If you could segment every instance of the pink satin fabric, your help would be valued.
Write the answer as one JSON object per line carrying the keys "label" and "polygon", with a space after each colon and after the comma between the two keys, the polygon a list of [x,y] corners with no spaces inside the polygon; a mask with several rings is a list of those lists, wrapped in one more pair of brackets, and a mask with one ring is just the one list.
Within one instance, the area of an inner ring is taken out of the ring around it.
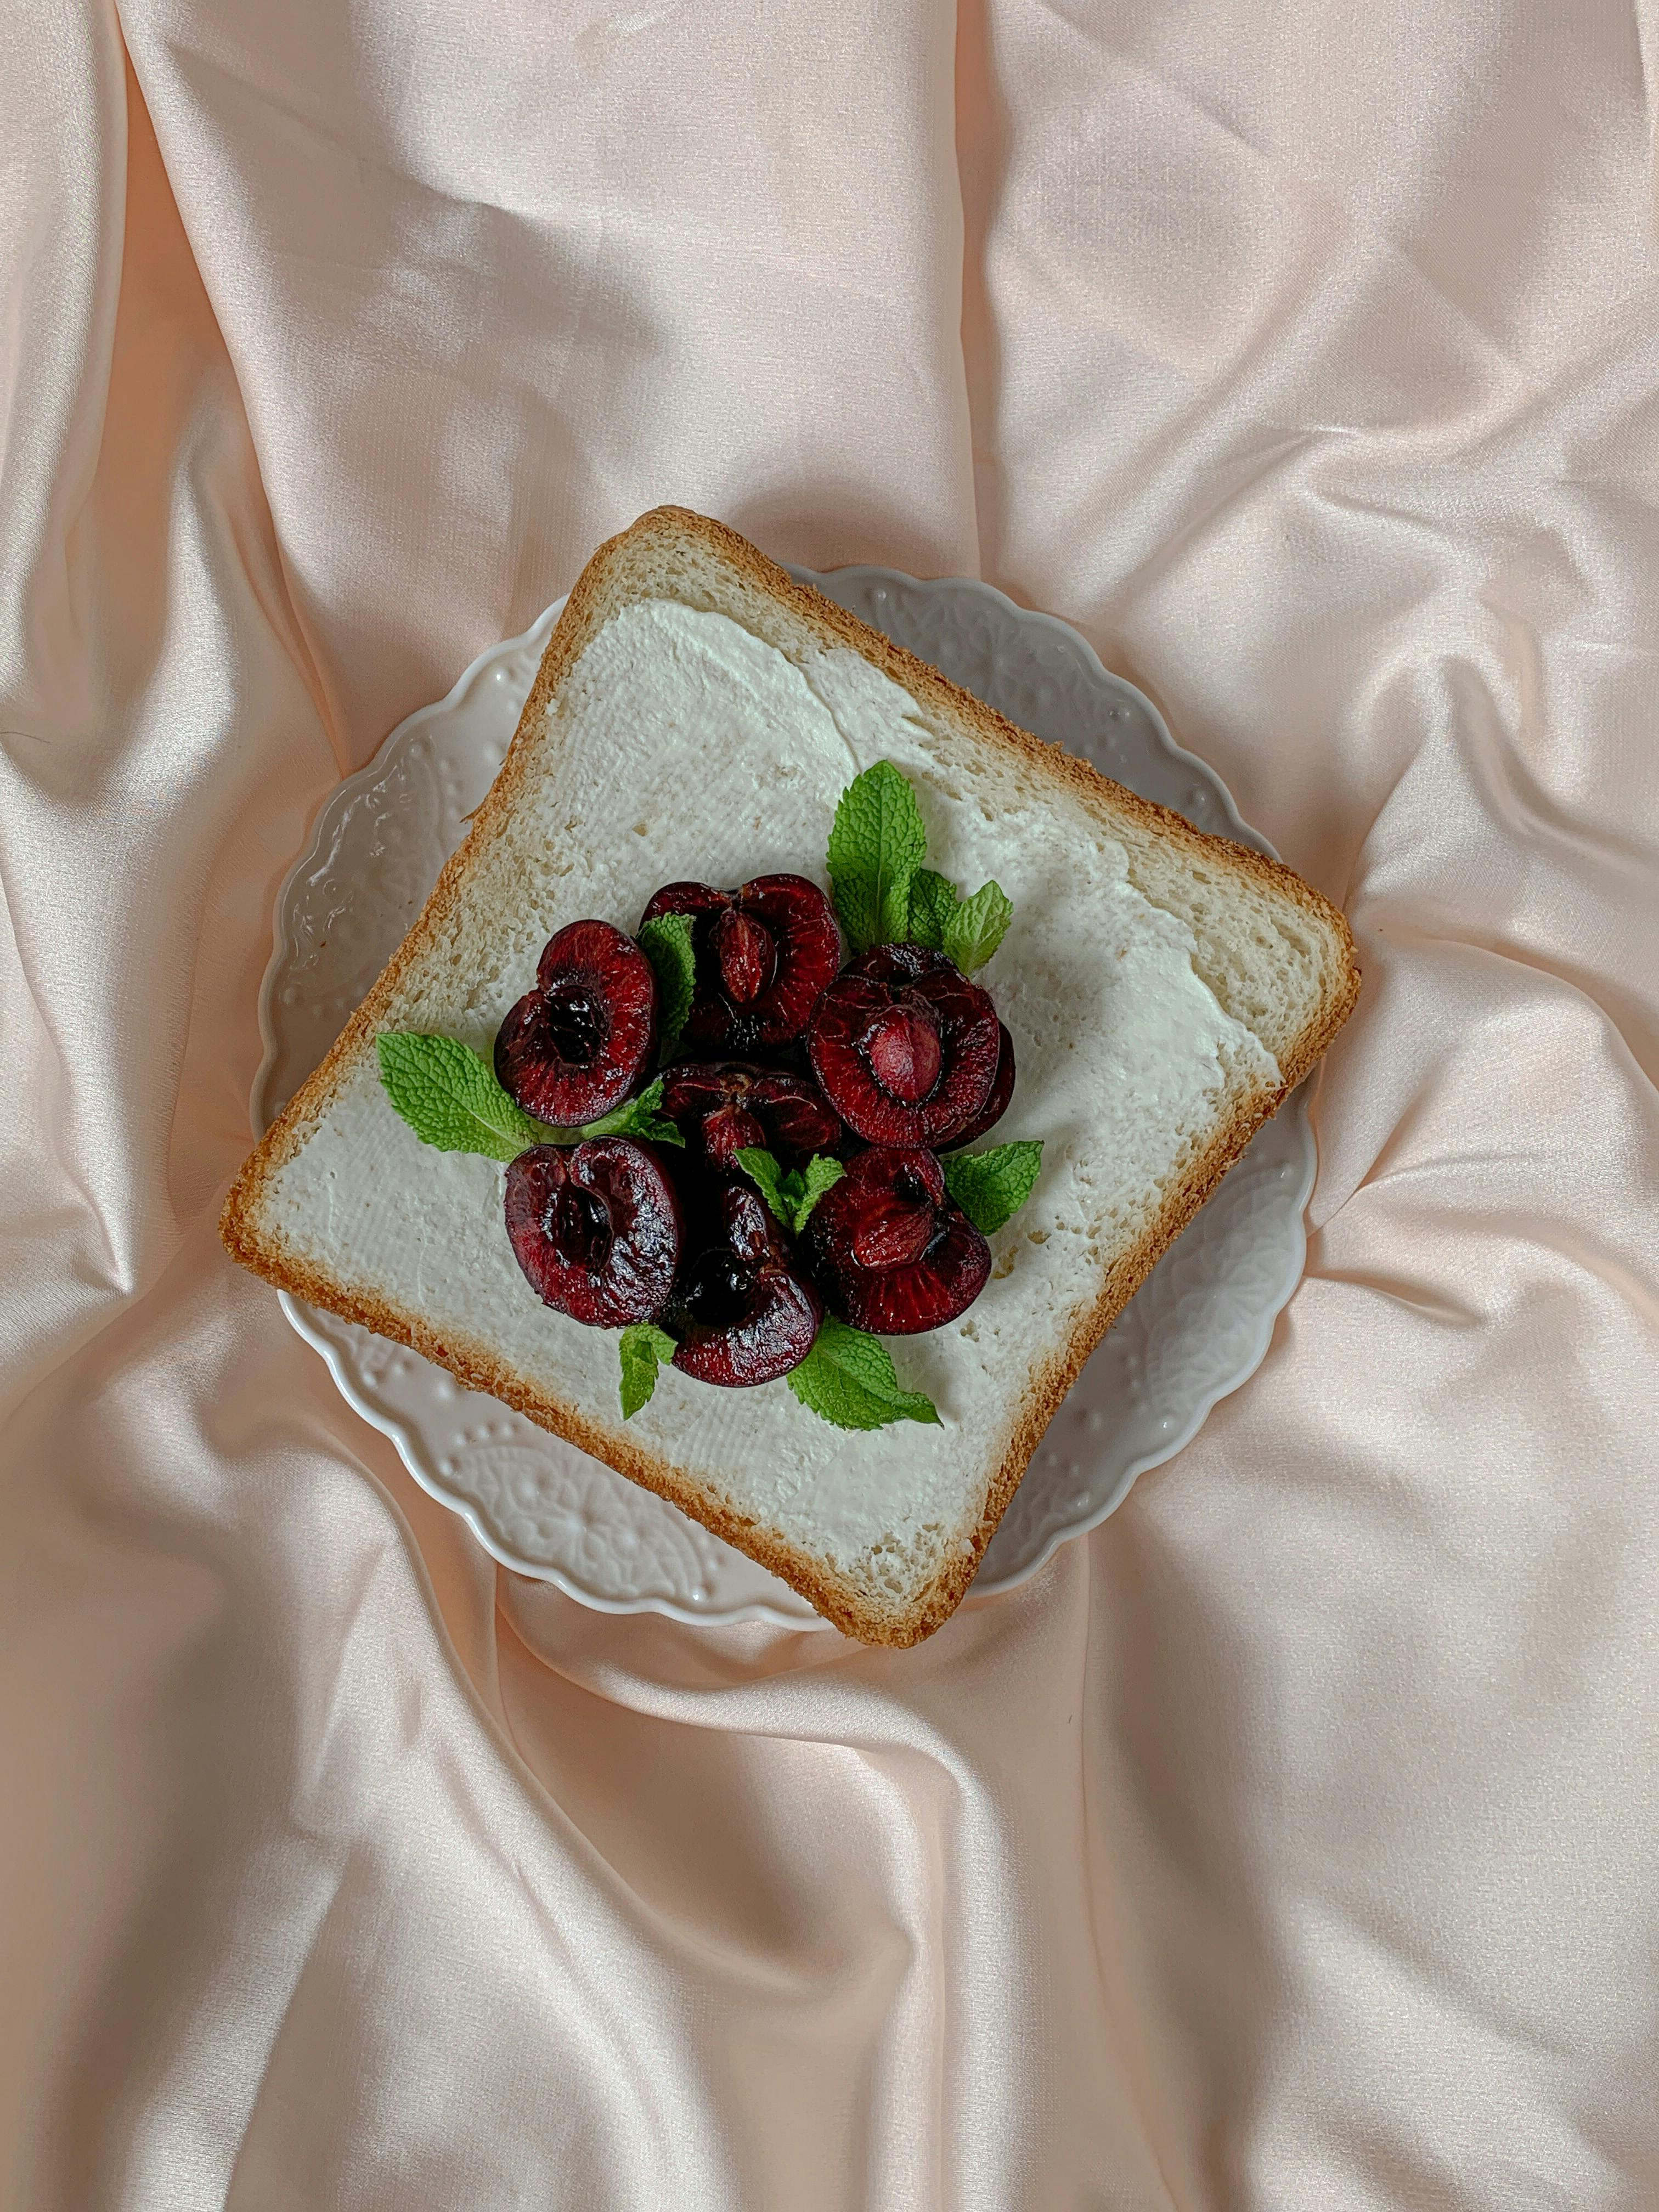
{"label": "pink satin fabric", "polygon": [[[11,2208],[929,2208],[1133,2212],[1601,2212],[1659,2202],[1659,453],[1651,18],[1603,5],[1133,0],[36,0],[0,27],[0,362],[3,1349],[0,2202]],[[979,574],[1078,623],[1228,781],[1246,814],[1353,917],[1367,988],[1322,1079],[1309,1271],[1259,1373],[1097,1534],[908,1655],[814,1637],[604,1617],[502,1573],[412,1483],[214,1236],[218,1202],[243,1154],[272,894],[318,803],[404,716],[568,586],[598,540],[665,499],[721,514],[778,556]]]}

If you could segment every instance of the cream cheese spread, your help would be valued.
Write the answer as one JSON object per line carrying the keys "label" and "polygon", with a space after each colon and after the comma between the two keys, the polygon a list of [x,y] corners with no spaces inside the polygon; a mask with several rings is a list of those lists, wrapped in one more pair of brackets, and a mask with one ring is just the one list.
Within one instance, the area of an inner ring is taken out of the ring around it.
{"label": "cream cheese spread", "polygon": [[[722,1391],[664,1370],[654,1396],[626,1432],[704,1480],[740,1510],[863,1578],[886,1548],[971,1528],[1035,1370],[1057,1354],[1099,1291],[1103,1260],[1150,1224],[1170,1184],[1238,1096],[1279,1079],[1272,1056],[1195,973],[1190,931],[1133,886],[1122,848],[1079,805],[1010,763],[960,768],[960,755],[908,691],[850,648],[793,659],[726,615],[654,599],[617,612],[589,642],[554,708],[550,758],[489,866],[474,871],[449,942],[410,963],[392,1026],[447,1031],[489,1052],[499,1019],[532,981],[539,948],[557,927],[591,915],[633,929],[651,892],[685,877],[726,885],[785,868],[823,880],[826,839],[837,797],[854,774],[885,757],[913,780],[929,835],[928,860],[967,891],[994,876],[1013,902],[1013,923],[982,980],[1015,1041],[1019,1079],[1008,1114],[982,1143],[1042,1138],[1043,1170],[1030,1201],[994,1241],[994,1277],[970,1311],[942,1331],[890,1343],[902,1382],[933,1397],[944,1425],[847,1434],[822,1424],[780,1383]],[[277,1178],[272,1196],[295,1243],[349,1281],[419,1307],[435,1331],[483,1340],[535,1382],[576,1402],[589,1419],[619,1429],[617,1340],[543,1308],[517,1269],[502,1226],[502,1167],[423,1147],[392,1111],[368,1064]]]}

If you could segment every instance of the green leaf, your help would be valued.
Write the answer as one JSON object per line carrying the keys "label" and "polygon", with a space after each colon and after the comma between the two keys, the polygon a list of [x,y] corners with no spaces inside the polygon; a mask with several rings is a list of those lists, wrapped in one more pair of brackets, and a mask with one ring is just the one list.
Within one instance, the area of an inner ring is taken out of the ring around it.
{"label": "green leaf", "polygon": [[941,949],[965,974],[972,974],[988,961],[999,946],[1012,919],[1012,904],[994,881],[989,881],[968,900],[959,902],[944,927]]}
{"label": "green leaf", "polygon": [[855,953],[904,936],[909,926],[910,881],[926,855],[926,834],[914,793],[907,781],[890,763],[878,762],[855,779],[842,793],[829,839],[828,864],[837,914]]}
{"label": "green leaf", "polygon": [[663,1329],[647,1322],[629,1326],[622,1331],[619,1341],[621,1410],[624,1419],[630,1419],[653,1395],[659,1364],[671,1361],[677,1348],[675,1339]]}
{"label": "green leaf", "polygon": [[642,925],[636,940],[650,962],[657,977],[661,1012],[660,1048],[665,1056],[678,1041],[690,1012],[695,988],[695,963],[690,915],[678,913],[658,916]]}
{"label": "green leaf", "polygon": [[908,935],[911,940],[933,951],[943,951],[945,928],[960,903],[954,886],[941,873],[922,867],[917,871],[910,884]]}
{"label": "green leaf", "polygon": [[[794,1227],[794,1209],[799,1195],[799,1178],[787,1176],[769,1150],[759,1147],[743,1147],[733,1155],[737,1164],[756,1183],[776,1218],[787,1227]],[[788,1186],[793,1180],[798,1187],[792,1190]]]}
{"label": "green leaf", "polygon": [[684,1139],[678,1127],[659,1112],[665,1079],[659,1075],[641,1093],[574,1133],[580,1138],[624,1136],[644,1141],[683,1147]]}
{"label": "green leaf", "polygon": [[845,1175],[846,1170],[840,1162],[827,1155],[816,1154],[809,1161],[803,1177],[801,1193],[796,1206],[793,1225],[797,1234],[800,1233],[819,1199]]}
{"label": "green leaf", "polygon": [[498,1083],[492,1066],[481,1054],[456,1040],[441,1036],[387,1031],[375,1038],[381,1082],[392,1105],[422,1141],[440,1149],[480,1154],[506,1163],[530,1146],[550,1143],[570,1145],[591,1136],[623,1135],[672,1146],[684,1146],[682,1133],[659,1112],[664,1085],[660,1076],[640,1095],[580,1130],[551,1127],[525,1113]]}
{"label": "green leaf", "polygon": [[865,1431],[906,1419],[927,1425],[942,1425],[936,1408],[923,1394],[903,1391],[898,1384],[890,1354],[877,1339],[827,1316],[805,1358],[785,1378],[792,1392],[803,1405],[834,1426]]}
{"label": "green leaf", "polygon": [[422,1141],[445,1151],[477,1153],[506,1163],[530,1146],[554,1140],[560,1135],[524,1112],[501,1086],[489,1061],[459,1041],[441,1036],[387,1031],[377,1035],[376,1048],[381,1081],[391,1103]]}
{"label": "green leaf", "polygon": [[1027,1200],[1040,1171],[1042,1142],[1023,1140],[1005,1144],[979,1153],[947,1154],[941,1162],[947,1189],[953,1200],[982,1233],[988,1236],[1005,1224]]}
{"label": "green leaf", "polygon": [[744,1147],[734,1155],[738,1165],[757,1183],[775,1216],[788,1229],[799,1236],[819,1199],[846,1172],[841,1163],[826,1155],[813,1155],[805,1171],[782,1169],[771,1152],[759,1147]]}
{"label": "green leaf", "polygon": [[1012,916],[1012,904],[995,882],[988,882],[969,900],[960,900],[950,881],[933,870],[919,869],[912,880],[909,895],[908,933],[914,941],[948,955],[964,973],[972,973],[990,959],[1000,944]]}

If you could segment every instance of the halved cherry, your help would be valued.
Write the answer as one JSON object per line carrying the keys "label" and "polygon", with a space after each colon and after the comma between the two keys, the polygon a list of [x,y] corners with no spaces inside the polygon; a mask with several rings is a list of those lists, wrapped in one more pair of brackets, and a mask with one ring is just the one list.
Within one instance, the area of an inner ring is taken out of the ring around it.
{"label": "halved cherry", "polygon": [[986,1134],[1000,1120],[1011,1101],[1016,1079],[1015,1058],[1012,1037],[1006,1025],[1000,1024],[1000,1049],[995,1073],[988,1097],[969,1126],[939,1147],[945,1151],[955,1151]]}
{"label": "halved cherry", "polygon": [[832,1153],[844,1142],[846,1133],[837,1115],[811,1073],[797,1075],[780,1069],[762,1072],[749,1091],[749,1103],[767,1130],[769,1147],[785,1165],[799,1164],[816,1153]]}
{"label": "halved cherry", "polygon": [[834,1152],[844,1138],[842,1126],[813,1078],[739,1061],[686,1062],[677,1063],[665,1075],[662,1109],[693,1146],[699,1144],[711,1164],[725,1167],[744,1146],[765,1146],[786,1166],[799,1164],[816,1152]]}
{"label": "halved cherry", "polygon": [[997,1073],[1001,1030],[992,1000],[944,955],[908,942],[881,946],[854,961],[819,1000],[807,1034],[811,1065],[831,1105],[851,1129],[873,1145],[936,1146],[954,1140],[986,1107]]}
{"label": "halved cherry", "polygon": [[512,1160],[506,1176],[505,1214],[508,1237],[525,1277],[546,1304],[589,1326],[618,1327],[653,1318],[668,1302],[682,1253],[684,1218],[674,1186],[653,1148],[620,1137],[588,1139],[570,1147],[540,1145]]}
{"label": "halved cherry", "polygon": [[709,1164],[724,1170],[732,1167],[740,1150],[767,1147],[767,1133],[763,1124],[745,1107],[734,1103],[720,1106],[703,1116],[699,1127],[702,1147]]}
{"label": "halved cherry", "polygon": [[750,1387],[779,1378],[797,1366],[811,1349],[822,1316],[822,1306],[813,1286],[797,1272],[784,1234],[757,1192],[733,1181],[720,1187],[710,1241],[692,1258],[676,1293],[673,1317],[682,1334],[672,1364],[697,1379],[724,1387]]}
{"label": "halved cherry", "polygon": [[687,1042],[703,1048],[741,1054],[781,1048],[802,1035],[818,995],[836,976],[842,947],[834,911],[823,891],[801,875],[778,873],[761,877],[730,891],[693,881],[673,883],[657,890],[645,908],[641,925],[662,915],[683,913],[691,916],[696,988],[685,1029]]}
{"label": "halved cherry", "polygon": [[497,1032],[494,1060],[498,1081],[526,1112],[555,1126],[578,1127],[607,1113],[629,1096],[649,1064],[659,1035],[659,990],[650,962],[635,942],[606,921],[586,919],[568,925],[549,940],[538,964],[537,987],[512,1007]]}
{"label": "halved cherry", "polygon": [[872,1147],[854,1157],[843,1176],[817,1202],[806,1227],[817,1279],[831,1310],[857,1328],[884,1334],[918,1334],[939,1327],[965,1311],[983,1289],[990,1272],[991,1252],[984,1237],[948,1196],[939,1162],[923,1148]]}

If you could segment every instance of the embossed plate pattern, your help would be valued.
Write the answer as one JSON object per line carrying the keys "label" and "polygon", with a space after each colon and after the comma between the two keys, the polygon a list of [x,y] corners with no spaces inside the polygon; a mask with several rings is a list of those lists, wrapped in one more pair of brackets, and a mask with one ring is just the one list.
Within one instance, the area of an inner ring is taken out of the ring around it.
{"label": "embossed plate pattern", "polygon": [[[1194,1434],[1212,1404],[1254,1371],[1304,1263],[1304,1210],[1316,1167],[1313,1140],[1300,1097],[1263,1128],[1215,1195],[1170,1249],[1096,1352],[1051,1425],[984,1559],[973,1596],[1001,1592],[1037,1571],[1060,1542],[1096,1526],[1120,1503],[1137,1474],[1170,1457]],[[284,1295],[289,1320],[322,1353],[349,1402],[391,1438],[416,1480],[465,1518],[496,1559],[602,1609],[718,1622],[755,1618],[800,1627],[824,1626],[796,1594],[668,1504],[402,1347]],[[410,717],[322,808],[309,846],[282,890],[260,1012],[266,1049],[252,1100],[253,1127],[262,1132],[316,1066],[413,921],[501,763],[559,605],[526,633],[482,654],[445,700]],[[884,568],[795,573],[1018,722],[1208,830],[1271,851],[1241,820],[1219,778],[1173,742],[1158,713],[1136,688],[1109,673],[1075,631],[973,580],[918,581]]]}

